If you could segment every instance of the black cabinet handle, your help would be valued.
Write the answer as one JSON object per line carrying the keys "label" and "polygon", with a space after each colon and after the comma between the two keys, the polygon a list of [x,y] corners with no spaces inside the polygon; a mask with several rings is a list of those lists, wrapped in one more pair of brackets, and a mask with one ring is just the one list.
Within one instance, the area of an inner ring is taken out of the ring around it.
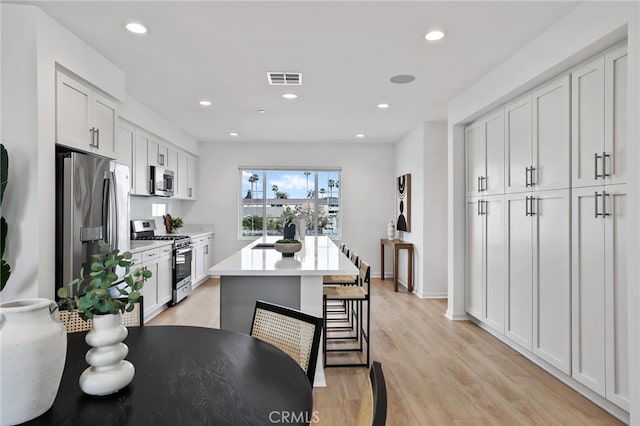
{"label": "black cabinet handle", "polygon": [[597,218],[599,217],[597,216],[603,215],[599,212],[598,205],[598,199],[601,195],[596,190],[594,199],[595,201],[595,210],[594,217]]}
{"label": "black cabinet handle", "polygon": [[536,203],[540,200],[539,199],[532,196],[531,198],[530,196],[530,205],[531,203],[530,210],[530,214],[531,216],[535,216],[537,213],[538,208],[537,204],[535,210],[534,207],[534,200]]}
{"label": "black cabinet handle", "polygon": [[526,216],[530,216],[529,207],[529,196],[526,196],[525,199],[525,214]]}
{"label": "black cabinet handle", "polygon": [[603,152],[602,155],[602,177],[604,178],[612,176],[610,174],[606,172],[606,158],[608,158],[611,156],[605,152]]}
{"label": "black cabinet handle", "polygon": [[[534,167],[532,165],[529,169],[530,176],[529,181],[529,186],[533,187],[536,183],[534,179],[534,171],[538,170]],[[532,198],[533,200],[533,197]]]}
{"label": "black cabinet handle", "polygon": [[96,130],[95,127],[93,127],[89,129],[89,131],[91,134],[91,143],[88,145],[93,148],[96,147],[95,142],[95,134]]}
{"label": "black cabinet handle", "polygon": [[99,149],[100,147],[100,132],[99,128],[96,128],[95,132],[96,136],[96,148]]}
{"label": "black cabinet handle", "polygon": [[599,153],[594,153],[594,179],[596,180],[600,177],[604,177],[604,175],[599,174],[598,171],[598,160],[602,158],[603,157],[597,154]]}
{"label": "black cabinet handle", "polygon": [[480,216],[481,214],[481,203],[480,199],[477,203],[477,215]]}
{"label": "black cabinet handle", "polygon": [[601,215],[604,219],[605,218],[608,216],[610,216],[610,213],[607,213],[606,203],[607,197],[608,197],[612,194],[606,193],[606,191],[603,191],[602,195],[603,199],[603,209]]}
{"label": "black cabinet handle", "polygon": [[[525,170],[525,186],[528,187],[530,186],[529,177],[529,172],[530,168],[528,167],[526,167]],[[528,196],[527,199],[528,201]]]}

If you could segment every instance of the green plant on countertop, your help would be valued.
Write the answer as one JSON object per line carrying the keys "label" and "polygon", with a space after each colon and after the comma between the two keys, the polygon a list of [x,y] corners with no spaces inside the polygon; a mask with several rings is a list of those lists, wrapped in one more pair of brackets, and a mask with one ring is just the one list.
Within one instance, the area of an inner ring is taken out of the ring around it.
{"label": "green plant on countertop", "polygon": [[183,219],[179,217],[174,217],[176,218],[172,218],[172,223],[171,223],[173,228],[176,229],[183,227],[184,225]]}
{"label": "green plant on countertop", "polygon": [[281,239],[277,241],[276,242],[276,243],[283,244],[293,244],[300,243],[300,241],[296,239]]}
{"label": "green plant on countertop", "polygon": [[[11,268],[4,258],[5,244],[8,231],[8,226],[4,217],[0,217],[0,291],[3,290],[8,280],[11,273]],[[0,144],[0,207],[1,207],[4,194],[8,179],[8,169],[9,163],[7,150],[3,144]]]}
{"label": "green plant on countertop", "polygon": [[[83,269],[78,277],[68,285],[74,287],[78,295],[70,298],[68,290],[65,286],[58,290],[57,294],[60,299],[58,303],[60,307],[67,307],[71,309],[77,309],[80,316],[85,320],[92,318],[96,315],[114,314],[133,311],[135,303],[139,300],[141,290],[146,280],[152,276],[151,271],[138,269],[131,271],[131,252],[120,253],[118,249],[114,249],[102,241],[99,241],[100,253],[92,256],[96,261],[91,264],[91,272],[85,277]],[[127,288],[120,288],[114,284],[121,277],[127,285]],[[116,267],[124,267],[124,275],[120,277],[115,272]],[[126,301],[117,298],[126,295]]]}

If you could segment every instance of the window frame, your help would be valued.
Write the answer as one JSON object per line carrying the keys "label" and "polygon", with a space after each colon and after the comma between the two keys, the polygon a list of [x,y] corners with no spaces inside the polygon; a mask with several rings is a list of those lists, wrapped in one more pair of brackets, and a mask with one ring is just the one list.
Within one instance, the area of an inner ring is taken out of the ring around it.
{"label": "window frame", "polygon": [[[238,166],[238,184],[237,195],[238,199],[237,230],[239,240],[253,240],[267,236],[267,190],[267,176],[269,172],[310,172],[314,173],[313,187],[314,195],[312,199],[314,207],[313,223],[314,229],[314,235],[321,236],[326,236],[333,240],[341,240],[343,223],[342,216],[343,211],[342,194],[342,167],[320,167],[316,166],[310,167],[288,167],[256,166]],[[339,184],[337,188],[338,211],[336,215],[336,219],[338,226],[338,231],[336,234],[324,235],[318,235],[318,222],[319,192],[319,173],[337,173],[339,178],[337,181]],[[243,235],[244,231],[242,227],[243,217],[243,207],[245,199],[243,192],[243,172],[261,173],[260,178],[261,182],[262,196],[261,200],[262,206],[262,235],[259,236]]]}

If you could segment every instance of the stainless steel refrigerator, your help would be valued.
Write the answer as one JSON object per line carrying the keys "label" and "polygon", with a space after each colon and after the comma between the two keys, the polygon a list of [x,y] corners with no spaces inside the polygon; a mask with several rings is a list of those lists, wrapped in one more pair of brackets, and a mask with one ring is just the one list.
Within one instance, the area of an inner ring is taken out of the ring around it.
{"label": "stainless steel refrigerator", "polygon": [[56,288],[68,285],[72,280],[79,277],[83,267],[85,276],[90,272],[90,266],[93,261],[92,255],[100,252],[98,242],[102,240],[114,248],[124,251],[129,250],[129,202],[130,172],[128,166],[100,156],[70,151],[58,147],[56,169]]}

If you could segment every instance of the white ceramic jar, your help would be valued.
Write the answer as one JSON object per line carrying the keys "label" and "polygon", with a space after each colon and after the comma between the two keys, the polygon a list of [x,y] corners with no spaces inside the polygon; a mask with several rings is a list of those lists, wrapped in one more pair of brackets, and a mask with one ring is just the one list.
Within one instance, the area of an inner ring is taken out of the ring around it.
{"label": "white ceramic jar", "polygon": [[0,424],[5,425],[22,423],[39,416],[52,406],[58,391],[66,359],[67,337],[65,328],[56,318],[56,303],[52,300],[38,298],[21,300],[0,304]]}

